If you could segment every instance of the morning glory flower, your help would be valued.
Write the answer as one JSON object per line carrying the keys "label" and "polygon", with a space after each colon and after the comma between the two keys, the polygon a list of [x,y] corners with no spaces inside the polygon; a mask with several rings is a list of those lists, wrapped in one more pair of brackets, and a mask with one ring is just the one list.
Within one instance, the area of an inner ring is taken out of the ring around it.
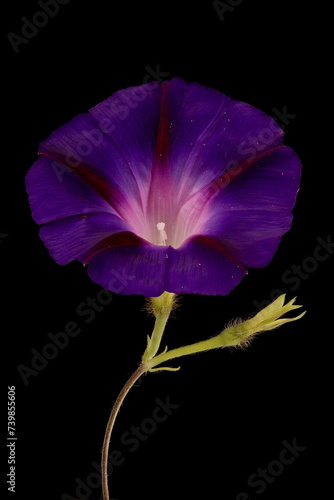
{"label": "morning glory flower", "polygon": [[174,78],[160,84],[154,82],[116,92],[106,100],[57,129],[40,146],[38,159],[27,174],[26,183],[33,218],[41,227],[40,236],[56,262],[63,265],[76,260],[86,265],[91,279],[106,289],[119,293],[157,297],[165,291],[178,294],[191,293],[211,295],[229,293],[247,273],[247,268],[258,268],[268,265],[276,251],[282,236],[291,226],[293,209],[299,187],[301,164],[295,152],[283,144],[283,131],[273,119],[251,105],[231,99],[220,92],[200,85]]}

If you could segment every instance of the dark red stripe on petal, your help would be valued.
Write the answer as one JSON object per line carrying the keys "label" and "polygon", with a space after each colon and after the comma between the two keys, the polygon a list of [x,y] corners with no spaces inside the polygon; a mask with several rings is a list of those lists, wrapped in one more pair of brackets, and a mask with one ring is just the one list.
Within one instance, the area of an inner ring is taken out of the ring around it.
{"label": "dark red stripe on petal", "polygon": [[102,240],[97,244],[89,250],[84,263],[87,264],[90,259],[97,254],[109,248],[120,246],[146,245],[150,243],[139,237],[133,233],[124,231],[114,234]]}
{"label": "dark red stripe on petal", "polygon": [[210,183],[211,188],[213,188],[217,191],[225,187],[231,182],[235,181],[238,177],[250,167],[254,165],[263,158],[268,156],[272,153],[284,147],[281,145],[266,151],[264,151],[231,168],[230,170]]}
{"label": "dark red stripe on petal", "polygon": [[247,170],[258,163],[262,159],[268,156],[272,153],[285,147],[282,145],[263,152],[233,167],[227,172],[205,186],[195,193],[186,201],[188,205],[193,199],[198,207],[198,211],[202,211],[210,199],[219,191],[227,187],[230,183],[235,181]]}
{"label": "dark red stripe on petal", "polygon": [[232,253],[225,248],[221,243],[214,239],[210,237],[203,235],[198,235],[200,236],[195,236],[192,240],[192,241],[202,243],[200,244],[206,245],[222,253],[239,268],[248,275],[247,269],[234,257]]}
{"label": "dark red stripe on petal", "polygon": [[168,148],[169,142],[169,124],[168,120],[167,97],[167,88],[168,83],[164,82],[161,85],[161,100],[159,121],[158,130],[154,160],[153,167],[153,171],[156,169],[168,170],[169,156]]}
{"label": "dark red stripe on petal", "polygon": [[151,177],[146,216],[149,226],[154,228],[159,221],[163,221],[167,226],[170,231],[172,221],[175,220],[175,193],[173,193],[173,185],[170,178],[169,149],[169,136],[170,124],[168,114],[168,82],[161,83],[161,99],[159,119],[156,142],[155,153],[152,166]]}
{"label": "dark red stripe on petal", "polygon": [[113,209],[119,213],[119,209],[120,205],[124,205],[126,202],[125,198],[121,192],[106,182],[100,177],[95,173],[83,164],[80,164],[76,166],[72,166],[63,158],[44,152],[39,152],[39,155],[45,156],[58,162],[62,164],[74,172],[83,180],[89,185],[104,199],[111,205]]}

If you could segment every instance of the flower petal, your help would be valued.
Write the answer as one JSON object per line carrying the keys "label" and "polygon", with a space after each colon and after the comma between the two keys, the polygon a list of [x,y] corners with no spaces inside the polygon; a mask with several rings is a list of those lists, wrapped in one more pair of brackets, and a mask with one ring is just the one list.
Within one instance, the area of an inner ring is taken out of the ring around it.
{"label": "flower petal", "polygon": [[155,142],[159,118],[159,111],[161,96],[161,87],[155,82],[137,87],[132,87],[115,93],[109,98],[90,109],[88,113],[81,114],[62,126],[51,134],[40,146],[40,151],[48,153],[63,153],[70,167],[74,167],[83,162],[95,170],[110,184],[118,187],[124,194],[131,195],[139,201],[141,197],[141,187],[148,186],[155,150]]}
{"label": "flower petal", "polygon": [[150,181],[153,162],[156,149],[156,142],[160,115],[161,95],[161,86],[156,81],[136,87],[131,87],[116,92],[110,97],[89,110],[89,114],[94,118],[96,126],[109,140],[109,162],[105,167],[111,178],[112,183],[116,180],[119,186],[123,186],[123,181],[127,182],[130,176],[138,186],[140,192],[144,187],[147,197],[147,189]]}
{"label": "flower petal", "polygon": [[164,286],[167,259],[169,247],[156,246],[148,243],[144,244],[121,246],[116,246],[105,250],[93,256],[88,265],[88,274],[92,280],[99,284],[108,290],[125,295],[134,294],[141,294],[148,297],[159,296],[165,291]]}
{"label": "flower petal", "polygon": [[[77,215],[54,221],[43,226],[40,231],[40,236],[53,259],[59,264],[64,265],[74,260],[85,263],[91,254],[97,251],[97,247],[105,240],[116,234],[123,234],[130,231],[129,226],[118,217],[111,214],[101,213],[93,213],[85,215]],[[107,240],[103,248],[109,245]]]}
{"label": "flower petal", "polygon": [[43,156],[41,156],[33,165],[26,177],[26,188],[29,195],[29,200],[34,220],[39,224],[43,224],[74,215],[103,212],[116,214],[108,202],[104,199],[82,179],[79,178],[73,171],[59,162]]}
{"label": "flower petal", "polygon": [[190,239],[181,247],[177,249],[170,247],[161,247],[149,244],[118,246],[105,250],[93,257],[89,262],[88,273],[92,280],[98,283],[105,288],[120,294],[141,294],[152,297],[161,295],[165,291],[171,291],[175,293],[194,293],[212,295],[218,294],[225,295],[235,286],[236,286],[247,272],[222,245],[212,239],[198,236]]}
{"label": "flower petal", "polygon": [[[40,146],[40,154],[49,158],[51,165],[58,163],[60,172],[66,170],[67,174],[73,171],[72,180],[74,185],[76,174],[87,182],[104,200],[109,202],[116,213],[133,226],[131,227],[139,234],[144,232],[145,219],[144,208],[147,202],[159,120],[159,111],[161,99],[161,87],[155,82],[138,87],[134,87],[118,92],[103,102],[91,109],[89,113],[81,114],[52,133]],[[39,167],[48,167],[47,162],[37,163]],[[83,183],[78,183],[77,190],[79,193]],[[39,174],[33,166],[35,179]],[[34,190],[34,180],[28,186]],[[39,199],[42,211],[44,203]],[[87,189],[85,185],[84,189],[86,197]],[[61,191],[59,184],[56,191]],[[52,219],[57,219],[55,214]]]}
{"label": "flower petal", "polygon": [[300,161],[294,151],[286,146],[282,146],[270,154],[262,158],[240,174],[230,178],[230,182],[225,184],[220,191],[211,201],[207,210],[207,221],[205,225],[205,234],[216,239],[246,267],[262,267],[269,263],[276,250],[282,235],[291,227],[292,215],[291,211],[294,206],[300,180],[301,166]]}
{"label": "flower petal", "polygon": [[188,293],[210,295],[226,295],[240,282],[242,278],[247,272],[240,263],[236,261],[233,255],[218,242],[212,238],[208,238],[203,236],[196,236],[188,239],[180,248],[176,249],[171,248],[168,254],[168,259],[166,273],[165,290],[177,293]]}
{"label": "flower petal", "polygon": [[173,78],[168,84],[168,114],[170,122],[170,163],[174,180],[178,187],[179,199],[183,200],[231,168],[262,152],[269,150],[282,144],[284,132],[273,119],[261,111],[246,103],[233,100],[219,92],[196,83],[187,83],[178,78]]}

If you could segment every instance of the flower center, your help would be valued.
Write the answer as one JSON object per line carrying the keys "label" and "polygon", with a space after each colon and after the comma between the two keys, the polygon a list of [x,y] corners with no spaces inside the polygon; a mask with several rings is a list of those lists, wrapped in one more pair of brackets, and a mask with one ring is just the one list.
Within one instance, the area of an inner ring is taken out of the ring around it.
{"label": "flower center", "polygon": [[157,228],[159,232],[158,241],[158,245],[162,246],[166,246],[167,234],[165,230],[165,223],[163,222],[158,222],[156,225]]}

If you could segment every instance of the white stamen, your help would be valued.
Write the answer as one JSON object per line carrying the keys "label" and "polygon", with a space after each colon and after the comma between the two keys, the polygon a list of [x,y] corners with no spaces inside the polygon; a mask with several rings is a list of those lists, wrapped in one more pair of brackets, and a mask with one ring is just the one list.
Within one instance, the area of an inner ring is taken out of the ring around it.
{"label": "white stamen", "polygon": [[165,223],[163,222],[158,222],[157,224],[157,228],[159,232],[159,241],[158,245],[165,246],[166,246],[167,235],[164,229],[165,229]]}

